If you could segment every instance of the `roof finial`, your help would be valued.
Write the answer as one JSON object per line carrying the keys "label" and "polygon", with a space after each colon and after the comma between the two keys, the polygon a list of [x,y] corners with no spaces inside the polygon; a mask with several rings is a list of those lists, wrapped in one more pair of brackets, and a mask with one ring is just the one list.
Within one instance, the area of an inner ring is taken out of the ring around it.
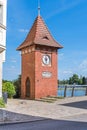
{"label": "roof finial", "polygon": [[40,16],[40,0],[38,0],[38,16]]}

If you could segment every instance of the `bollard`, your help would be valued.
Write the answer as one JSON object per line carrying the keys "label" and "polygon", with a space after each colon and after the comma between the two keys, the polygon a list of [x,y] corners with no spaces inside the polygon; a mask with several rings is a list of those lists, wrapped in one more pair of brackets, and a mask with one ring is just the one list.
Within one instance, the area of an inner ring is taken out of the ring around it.
{"label": "bollard", "polygon": [[66,97],[66,94],[67,86],[65,86],[64,93],[64,97]]}
{"label": "bollard", "polygon": [[87,96],[87,86],[86,89],[85,96]]}
{"label": "bollard", "polygon": [[72,87],[72,93],[71,95],[73,98],[74,94],[74,88],[76,87]]}
{"label": "bollard", "polygon": [[7,104],[7,99],[8,95],[7,92],[3,92],[3,99],[5,104]]}

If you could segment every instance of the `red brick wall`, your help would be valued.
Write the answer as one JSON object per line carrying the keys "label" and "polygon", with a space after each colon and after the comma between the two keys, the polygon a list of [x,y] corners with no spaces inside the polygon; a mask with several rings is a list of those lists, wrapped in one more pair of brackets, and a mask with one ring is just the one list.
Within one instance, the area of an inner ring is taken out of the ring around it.
{"label": "red brick wall", "polygon": [[[21,98],[26,98],[26,85],[25,85],[27,77],[29,77],[30,81],[30,99],[35,99],[48,96],[51,95],[56,96],[57,94],[57,53],[55,49],[53,51],[51,48],[51,51],[47,50],[43,51],[44,50],[43,47],[38,50],[35,51],[35,47],[29,47],[29,48],[22,50],[22,72],[21,89]],[[42,65],[42,57],[45,53],[51,56],[51,66],[48,66]],[[45,71],[53,73],[51,74],[53,75],[49,78],[46,78],[42,76],[42,72],[46,72]],[[34,48],[33,50],[32,52],[32,48]],[[31,51],[28,50],[30,49]]]}
{"label": "red brick wall", "polygon": [[[30,81],[30,99],[34,99],[35,97],[35,89],[34,91],[35,81],[34,83],[35,79],[35,55],[34,51],[28,53],[22,54],[22,73],[21,88],[21,98],[26,98],[26,85],[25,85],[27,77],[29,77]],[[23,51],[25,51],[24,49]]]}
{"label": "red brick wall", "polygon": [[[35,98],[39,98],[44,97],[51,95],[51,96],[54,95],[52,96],[57,96],[57,53],[55,52],[50,53],[48,50],[47,54],[50,55],[51,55],[51,60],[52,58],[51,65],[52,66],[42,66],[42,55],[46,53],[45,52],[37,51],[35,54]],[[43,71],[51,72],[52,74],[53,75],[49,78],[46,78],[42,77],[42,72],[45,72]]]}

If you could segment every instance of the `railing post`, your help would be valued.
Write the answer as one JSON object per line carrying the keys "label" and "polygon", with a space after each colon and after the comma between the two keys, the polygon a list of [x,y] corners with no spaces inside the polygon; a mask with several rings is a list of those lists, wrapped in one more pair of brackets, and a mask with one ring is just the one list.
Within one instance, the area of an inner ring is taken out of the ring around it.
{"label": "railing post", "polygon": [[72,93],[71,95],[73,98],[74,94],[74,88],[76,87],[72,87]]}
{"label": "railing post", "polygon": [[86,85],[86,90],[85,94],[87,97],[87,87]]}
{"label": "railing post", "polygon": [[64,97],[66,97],[66,94],[67,86],[65,86],[64,93]]}

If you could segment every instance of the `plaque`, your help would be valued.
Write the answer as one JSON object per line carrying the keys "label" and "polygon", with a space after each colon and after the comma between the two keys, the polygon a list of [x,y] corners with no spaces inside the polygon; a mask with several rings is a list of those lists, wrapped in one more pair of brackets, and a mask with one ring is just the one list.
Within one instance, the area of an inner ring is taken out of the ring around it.
{"label": "plaque", "polygon": [[52,73],[50,72],[42,72],[42,77],[46,78],[50,78],[52,75]]}

